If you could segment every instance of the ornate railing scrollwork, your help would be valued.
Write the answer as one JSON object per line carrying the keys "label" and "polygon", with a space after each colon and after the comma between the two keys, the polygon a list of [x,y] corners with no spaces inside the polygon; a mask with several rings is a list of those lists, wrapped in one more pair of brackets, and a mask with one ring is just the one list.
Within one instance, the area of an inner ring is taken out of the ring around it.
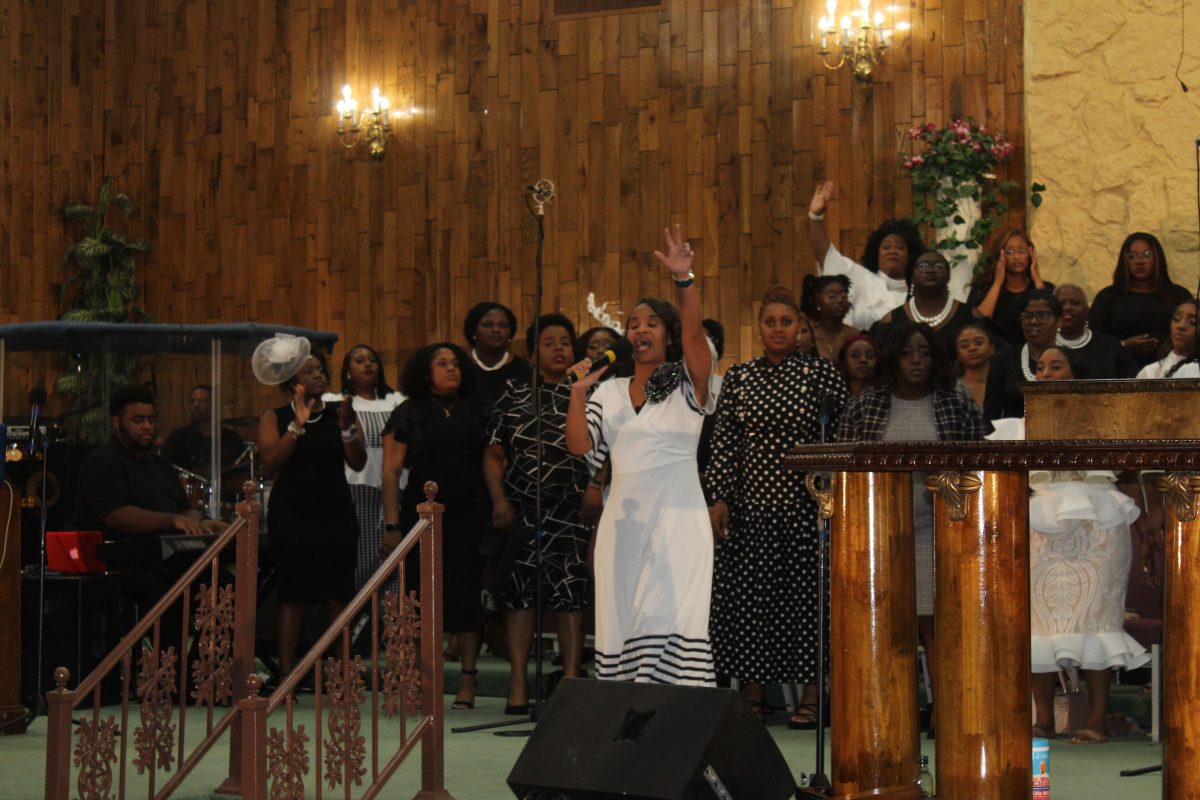
{"label": "ornate railing scrollwork", "polygon": [[1200,514],[1200,473],[1180,472],[1169,472],[1155,479],[1154,486],[1166,496],[1167,503],[1172,507],[1179,522],[1193,522]]}
{"label": "ornate railing scrollwork", "polygon": [[270,729],[266,745],[271,800],[305,800],[304,777],[309,769],[309,759],[306,745],[309,740],[303,724],[294,728],[288,727],[282,731],[274,727]]}
{"label": "ornate railing scrollwork", "polygon": [[198,657],[193,663],[194,687],[190,693],[197,706],[227,705],[232,699],[231,673],[233,656],[232,648],[234,621],[235,591],[231,584],[215,590],[202,584],[198,590],[194,619],[195,628],[198,633]]}
{"label": "ornate railing scrollwork", "polygon": [[968,496],[977,492],[982,485],[980,479],[973,474],[955,471],[942,471],[928,477],[925,484],[930,491],[941,494],[947,505],[949,517],[952,521],[961,521],[965,519],[967,514]]}
{"label": "ornate railing scrollwork", "polygon": [[383,712],[390,719],[400,714],[420,714],[422,706],[421,679],[418,658],[420,626],[419,603],[415,591],[402,597],[387,591],[382,597],[382,630],[381,641],[384,647],[387,666],[382,675]]}
{"label": "ornate railing scrollwork", "polygon": [[[827,520],[832,518],[833,512],[834,482],[837,477],[829,473],[807,472],[805,476],[805,485],[808,492],[818,504],[818,514],[820,519]],[[824,484],[823,488],[818,486],[817,482],[819,478]]]}
{"label": "ornate railing scrollwork", "polygon": [[113,781],[113,767],[116,762],[117,723],[115,717],[110,715],[101,720],[84,719],[79,721],[73,761],[78,770],[77,787],[80,797],[89,800],[110,800]]}
{"label": "ornate railing scrollwork", "polygon": [[348,662],[333,658],[327,659],[324,666],[325,690],[329,704],[328,727],[329,735],[324,751],[324,761],[329,789],[335,788],[344,780],[360,785],[365,774],[363,763],[365,756],[365,739],[361,734],[361,717],[360,706],[365,700],[364,670],[361,656],[355,656],[353,660]]}
{"label": "ornate railing scrollwork", "polygon": [[144,644],[138,663],[137,695],[140,700],[140,725],[134,733],[136,756],[133,761],[140,774],[155,767],[167,771],[172,768],[174,761],[175,725],[171,724],[176,677],[176,654],[173,646],[163,650],[157,650]]}

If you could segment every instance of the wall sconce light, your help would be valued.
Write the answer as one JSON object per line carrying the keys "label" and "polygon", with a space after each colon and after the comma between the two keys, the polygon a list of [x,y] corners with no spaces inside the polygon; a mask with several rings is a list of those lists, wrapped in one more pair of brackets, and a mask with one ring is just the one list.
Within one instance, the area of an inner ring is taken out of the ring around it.
{"label": "wall sconce light", "polygon": [[[849,63],[855,79],[863,83],[871,81],[874,66],[879,63],[885,50],[890,46],[892,30],[882,28],[883,14],[877,10],[872,17],[870,10],[870,0],[860,0],[860,8],[840,17],[840,30],[837,26],[837,0],[827,0],[826,7],[829,16],[822,16],[818,22],[821,38],[821,46],[819,51],[826,69],[837,70]],[[897,27],[902,30],[909,28],[908,23],[900,23]],[[830,56],[836,56],[832,62]]]}
{"label": "wall sconce light", "polygon": [[342,89],[342,99],[337,102],[338,127],[337,131],[344,147],[352,148],[357,144],[366,144],[369,157],[377,161],[383,159],[390,128],[388,112],[390,103],[387,97],[381,95],[377,86],[372,89],[372,106],[357,113],[357,101],[353,98],[350,84],[345,84]]}

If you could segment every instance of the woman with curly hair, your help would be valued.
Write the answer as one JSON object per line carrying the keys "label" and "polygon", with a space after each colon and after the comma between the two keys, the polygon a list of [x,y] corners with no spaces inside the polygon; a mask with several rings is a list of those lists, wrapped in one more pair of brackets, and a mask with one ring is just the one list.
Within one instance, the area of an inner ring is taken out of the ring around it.
{"label": "woman with curly hair", "polygon": [[1149,233],[1139,232],[1129,235],[1121,246],[1111,284],[1096,295],[1090,313],[1090,323],[1093,330],[1117,336],[1138,362],[1139,366],[1144,366],[1154,361],[1160,347],[1169,340],[1168,331],[1172,315],[1178,304],[1192,297],[1187,289],[1172,282],[1169,273],[1166,255],[1159,240]]}
{"label": "woman with curly hair", "polygon": [[797,352],[795,328],[800,315],[794,297],[784,288],[775,288],[765,294],[759,315],[759,335],[765,352],[761,358],[732,366],[725,375],[718,404],[712,459],[706,475],[714,534],[717,538],[710,630],[718,673],[739,679],[743,696],[760,719],[763,715],[764,684],[805,684],[799,708],[788,724],[795,728],[815,728],[818,697],[816,646],[819,628],[817,586],[817,507],[805,487],[805,474],[782,468],[784,454],[797,445],[818,443],[821,438],[820,416],[825,397],[833,398],[833,425],[847,394],[846,384],[830,360]]}
{"label": "woman with curly hair", "polygon": [[659,298],[645,298],[631,310],[626,336],[633,345],[634,376],[606,381],[589,396],[605,369],[589,374],[591,361],[585,358],[570,369],[586,375],[572,386],[566,424],[566,443],[570,453],[588,456],[596,465],[611,457],[612,482],[595,538],[596,664],[599,678],[713,686],[715,677],[708,631],[712,581],[713,543],[707,507],[699,479],[696,452],[704,417],[716,408],[711,381],[716,363],[702,324],[701,306],[692,271],[693,253],[678,225],[666,232],[666,253],[655,251],[655,256],[676,282],[679,308]]}
{"label": "woman with curly hair", "polygon": [[844,322],[851,308],[849,296],[852,286],[850,279],[842,274],[817,276],[805,275],[803,279],[800,308],[812,323],[817,353],[832,362],[836,360],[838,351],[845,340],[860,332]]}
{"label": "woman with curly hair", "polygon": [[[401,389],[407,399],[393,411],[385,426],[382,483],[385,530],[381,555],[386,556],[418,520],[417,505],[424,502],[423,484],[432,480],[439,485],[438,502],[446,505],[443,517],[443,628],[459,638],[462,667],[453,709],[469,709],[474,707],[477,671],[476,666],[482,624],[480,540],[491,515],[491,504],[483,473],[483,459],[487,438],[488,411],[475,393],[476,372],[470,368],[466,351],[453,343],[443,342],[424,346],[409,359],[402,376]],[[418,588],[416,551],[408,562],[408,587]],[[398,477],[407,466],[409,477],[401,502]]]}
{"label": "woman with curly hair", "polygon": [[1045,288],[1053,290],[1055,285],[1043,280],[1040,274],[1037,251],[1025,230],[1013,228],[1005,231],[997,237],[982,272],[972,283],[966,303],[977,310],[979,315],[990,319],[996,332],[1007,340],[1002,344],[1015,344],[1023,341],[1018,314],[1026,296],[1032,290]]}
{"label": "woman with curly hair", "polygon": [[859,264],[841,253],[830,240],[824,221],[825,214],[834,185],[830,180],[816,186],[809,208],[809,238],[821,275],[845,275],[853,281],[849,297],[851,306],[847,322],[857,329],[866,330],[892,309],[904,303],[908,295],[908,288],[904,280],[905,271],[925,249],[916,225],[910,220],[885,220],[869,237]]}

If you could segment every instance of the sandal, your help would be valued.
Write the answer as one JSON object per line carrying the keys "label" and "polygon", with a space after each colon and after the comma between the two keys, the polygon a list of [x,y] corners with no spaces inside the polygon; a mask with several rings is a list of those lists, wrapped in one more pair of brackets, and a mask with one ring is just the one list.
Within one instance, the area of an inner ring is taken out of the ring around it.
{"label": "sandal", "polygon": [[817,716],[818,708],[815,703],[802,703],[791,716],[788,721],[788,728],[792,730],[815,730],[817,727]]}
{"label": "sandal", "polygon": [[[474,708],[475,704],[474,696],[469,700],[456,698],[451,705],[451,710],[469,710]],[[473,680],[478,674],[478,669],[462,669],[460,674],[464,677],[471,677]],[[458,692],[461,694],[463,688],[461,679],[460,677]]]}

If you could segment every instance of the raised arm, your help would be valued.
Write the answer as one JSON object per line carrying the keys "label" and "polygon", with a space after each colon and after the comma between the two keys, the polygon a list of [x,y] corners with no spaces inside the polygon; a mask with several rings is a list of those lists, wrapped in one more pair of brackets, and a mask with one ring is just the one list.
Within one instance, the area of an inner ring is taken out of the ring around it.
{"label": "raised arm", "polygon": [[685,364],[694,389],[696,402],[701,406],[706,405],[709,379],[713,369],[712,354],[702,324],[702,309],[692,266],[694,255],[689,243],[683,238],[680,225],[676,224],[673,231],[669,228],[664,229],[666,248],[666,253],[656,250],[653,255],[668,269],[676,283],[677,297],[681,320],[681,342]]}
{"label": "raised arm", "polygon": [[818,266],[818,273],[822,270],[825,258],[831,244],[824,219],[829,200],[832,194],[834,186],[833,181],[825,181],[817,184],[815,188],[808,212],[809,224],[809,237],[814,257]]}
{"label": "raised arm", "polygon": [[586,376],[571,385],[571,393],[565,423],[565,444],[571,455],[582,456],[587,455],[594,447],[589,433],[586,407],[590,388],[594,385],[606,371],[608,367],[601,368],[594,373],[588,374],[592,363],[590,359],[584,358],[568,369],[568,374],[575,373]]}

